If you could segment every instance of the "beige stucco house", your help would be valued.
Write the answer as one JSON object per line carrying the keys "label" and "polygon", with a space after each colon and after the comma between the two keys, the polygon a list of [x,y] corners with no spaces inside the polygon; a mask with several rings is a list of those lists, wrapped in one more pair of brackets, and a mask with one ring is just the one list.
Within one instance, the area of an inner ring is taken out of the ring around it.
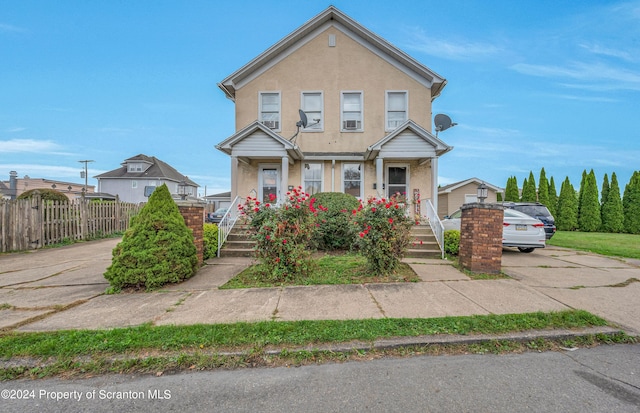
{"label": "beige stucco house", "polygon": [[[420,197],[422,210],[428,200],[437,208],[438,158],[453,148],[431,133],[432,102],[442,91],[446,83],[445,79],[337,9],[331,6],[221,81],[218,86],[235,104],[235,133],[215,146],[231,157],[231,199],[252,195],[264,200],[274,193],[280,202],[288,189],[300,185],[307,193],[328,192],[345,192],[362,199],[370,197],[388,197],[396,192],[405,193],[409,198]],[[302,126],[300,110],[304,112],[308,124]]]}
{"label": "beige stucco house", "polygon": [[461,207],[465,203],[477,202],[478,188],[482,183],[487,187],[487,198],[484,202],[489,203],[493,203],[497,202],[497,194],[500,193],[504,194],[504,189],[496,186],[474,177],[447,185],[439,188],[438,216],[441,218],[450,215]]}

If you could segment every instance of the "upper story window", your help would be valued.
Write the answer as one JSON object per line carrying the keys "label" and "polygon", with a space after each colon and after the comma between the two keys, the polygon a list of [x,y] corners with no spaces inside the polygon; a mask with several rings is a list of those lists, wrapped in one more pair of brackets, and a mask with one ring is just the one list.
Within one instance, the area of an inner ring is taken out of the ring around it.
{"label": "upper story window", "polygon": [[307,126],[304,130],[307,131],[321,131],[324,129],[323,112],[323,96],[322,92],[302,92],[301,101],[301,109],[305,112],[308,121]]}
{"label": "upper story window", "polygon": [[385,125],[385,129],[388,131],[394,130],[408,119],[408,91],[387,91],[386,94],[385,104],[386,108]]}
{"label": "upper story window", "polygon": [[259,111],[260,115],[259,120],[267,127],[274,130],[280,130],[281,105],[280,92],[260,92],[259,99]]}
{"label": "upper story window", "polygon": [[127,171],[130,172],[141,172],[143,171],[143,167],[142,164],[138,163],[127,163]]}
{"label": "upper story window", "polygon": [[348,92],[342,92],[341,97],[341,131],[363,131],[363,93],[359,91],[350,91]]}

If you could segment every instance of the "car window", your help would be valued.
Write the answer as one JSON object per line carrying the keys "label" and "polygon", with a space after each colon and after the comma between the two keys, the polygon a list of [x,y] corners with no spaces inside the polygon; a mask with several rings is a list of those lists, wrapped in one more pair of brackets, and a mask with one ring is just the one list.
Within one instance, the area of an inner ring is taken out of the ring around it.
{"label": "car window", "polygon": [[461,217],[461,210],[457,210],[449,216],[449,219],[460,219]]}

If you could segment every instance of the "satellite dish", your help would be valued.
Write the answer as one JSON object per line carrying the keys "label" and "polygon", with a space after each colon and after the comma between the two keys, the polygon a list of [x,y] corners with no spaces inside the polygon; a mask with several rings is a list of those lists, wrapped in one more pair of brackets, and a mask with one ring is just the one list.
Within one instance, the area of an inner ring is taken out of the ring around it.
{"label": "satellite dish", "polygon": [[443,131],[451,127],[451,126],[455,126],[455,123],[452,123],[450,117],[444,114],[437,114],[434,119],[434,123],[436,128],[436,131]]}
{"label": "satellite dish", "polygon": [[300,109],[299,110],[300,121],[297,122],[296,125],[298,128],[301,127],[306,128],[308,123],[308,120],[306,115],[304,111]]}

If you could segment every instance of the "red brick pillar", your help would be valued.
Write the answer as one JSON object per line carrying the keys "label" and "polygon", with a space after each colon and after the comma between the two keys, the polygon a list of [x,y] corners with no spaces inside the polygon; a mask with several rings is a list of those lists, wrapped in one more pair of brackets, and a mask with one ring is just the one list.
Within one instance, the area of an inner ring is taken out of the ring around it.
{"label": "red brick pillar", "polygon": [[204,214],[204,208],[205,204],[197,202],[187,201],[176,201],[180,212],[188,228],[192,230],[197,253],[198,261],[199,265],[202,265],[203,261],[204,243],[203,236]]}
{"label": "red brick pillar", "polygon": [[479,273],[498,274],[501,270],[502,244],[503,218],[503,207],[495,204],[471,203],[462,206],[461,227],[459,253],[459,262],[462,267],[473,272]]}

